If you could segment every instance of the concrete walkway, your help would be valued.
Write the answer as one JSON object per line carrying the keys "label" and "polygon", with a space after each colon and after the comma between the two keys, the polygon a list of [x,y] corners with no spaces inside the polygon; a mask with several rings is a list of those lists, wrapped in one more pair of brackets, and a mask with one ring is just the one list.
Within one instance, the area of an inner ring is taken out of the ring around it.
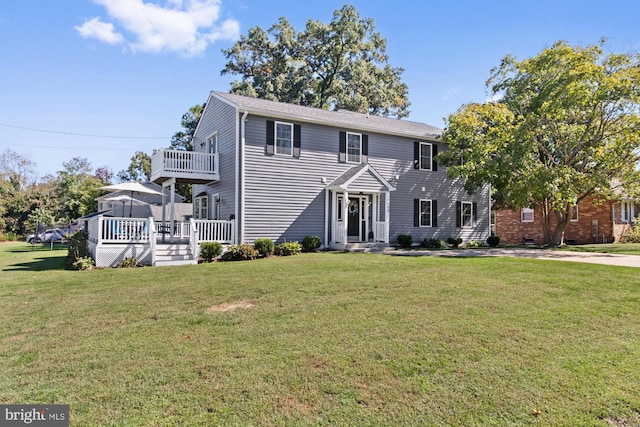
{"label": "concrete walkway", "polygon": [[537,249],[519,248],[493,248],[489,249],[439,250],[420,250],[408,251],[390,249],[384,252],[387,254],[397,256],[431,256],[454,257],[515,257],[562,261],[582,262],[586,263],[633,267],[640,268],[640,256],[634,255],[610,254],[600,253]]}

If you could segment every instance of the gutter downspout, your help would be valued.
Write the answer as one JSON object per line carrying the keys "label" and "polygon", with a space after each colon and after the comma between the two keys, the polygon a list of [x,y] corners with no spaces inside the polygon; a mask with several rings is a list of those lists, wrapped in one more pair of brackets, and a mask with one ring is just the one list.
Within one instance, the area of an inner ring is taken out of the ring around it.
{"label": "gutter downspout", "polygon": [[249,111],[245,110],[239,123],[240,139],[237,149],[236,164],[236,170],[237,174],[236,178],[237,186],[236,209],[237,237],[237,244],[244,243],[244,230],[245,208],[245,188],[244,184],[245,180],[245,153],[246,131],[246,127],[245,125],[248,112]]}

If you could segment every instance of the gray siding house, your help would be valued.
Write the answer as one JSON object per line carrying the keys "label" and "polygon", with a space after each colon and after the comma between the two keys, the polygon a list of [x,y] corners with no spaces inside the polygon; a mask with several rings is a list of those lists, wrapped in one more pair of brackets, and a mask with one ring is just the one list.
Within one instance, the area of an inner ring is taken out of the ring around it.
{"label": "gray siding house", "polygon": [[212,155],[215,162],[215,180],[192,179],[194,219],[233,221],[233,241],[252,243],[258,238],[270,238],[276,242],[301,240],[308,235],[320,235],[325,247],[343,249],[360,245],[396,244],[399,234],[410,234],[416,243],[425,238],[461,237],[465,241],[473,240],[484,241],[490,234],[490,196],[488,186],[474,194],[466,194],[461,181],[449,179],[445,167],[437,165],[437,153],[448,149],[439,139],[440,129],[425,124],[345,111],[331,111],[211,91],[194,136],[194,155]]}

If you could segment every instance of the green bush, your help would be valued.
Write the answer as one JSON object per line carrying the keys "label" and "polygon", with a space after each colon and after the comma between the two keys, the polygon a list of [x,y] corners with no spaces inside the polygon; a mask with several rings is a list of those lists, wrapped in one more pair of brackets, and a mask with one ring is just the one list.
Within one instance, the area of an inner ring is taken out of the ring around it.
{"label": "green bush", "polygon": [[134,257],[126,257],[128,258],[124,258],[118,265],[118,268],[131,268],[138,267],[139,265],[138,260]]}
{"label": "green bush", "polygon": [[89,270],[93,268],[94,267],[94,263],[92,258],[90,257],[81,257],[72,263],[71,266],[74,270]]}
{"label": "green bush", "polygon": [[228,247],[226,251],[222,254],[221,259],[223,261],[235,261],[252,260],[258,258],[258,253],[251,244],[246,244],[233,245]]}
{"label": "green bush", "polygon": [[212,262],[213,260],[221,255],[223,250],[221,242],[203,242],[199,244],[200,248],[200,257],[206,262]]}
{"label": "green bush", "polygon": [[275,247],[274,254],[280,256],[286,256],[295,255],[301,252],[302,247],[299,242],[283,242]]}
{"label": "green bush", "polygon": [[263,257],[267,257],[273,255],[275,246],[274,242],[268,238],[259,238],[254,241],[254,247],[258,254]]}
{"label": "green bush", "polygon": [[311,252],[314,251],[320,247],[322,243],[322,241],[319,236],[305,236],[302,242],[302,249],[307,252]]}
{"label": "green bush", "polygon": [[408,248],[412,246],[413,240],[411,235],[404,234],[400,234],[397,238],[398,243],[401,247]]}
{"label": "green bush", "polygon": [[500,238],[498,236],[492,235],[487,238],[487,244],[491,247],[496,247],[498,246],[500,242]]}
{"label": "green bush", "polygon": [[482,247],[482,244],[476,240],[471,240],[465,244],[465,248],[469,248],[470,249],[474,248],[478,248]]}
{"label": "green bush", "polygon": [[458,237],[449,237],[446,242],[447,242],[448,245],[454,248],[457,248],[462,242],[462,238]]}
{"label": "green bush", "polygon": [[422,240],[421,245],[422,246],[426,248],[440,249],[446,247],[446,243],[443,240],[435,238],[426,238]]}
{"label": "green bush", "polygon": [[620,243],[640,243],[640,221],[639,221],[634,223],[634,224],[621,234],[620,239]]}
{"label": "green bush", "polygon": [[79,260],[85,258],[89,257],[88,246],[87,242],[88,238],[88,233],[83,230],[79,230],[74,233],[68,237],[68,242],[69,242],[66,260],[66,264],[70,267],[76,269],[74,264]]}

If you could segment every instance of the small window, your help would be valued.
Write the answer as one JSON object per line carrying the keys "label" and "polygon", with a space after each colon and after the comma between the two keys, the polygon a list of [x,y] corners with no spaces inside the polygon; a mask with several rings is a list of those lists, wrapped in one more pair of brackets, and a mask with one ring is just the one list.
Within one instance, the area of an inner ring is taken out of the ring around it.
{"label": "small window", "polygon": [[419,165],[420,165],[419,169],[423,170],[432,171],[432,144],[428,143],[420,143]]}
{"label": "small window", "polygon": [[463,228],[468,227],[473,227],[473,203],[469,202],[461,202],[461,225]]}
{"label": "small window", "polygon": [[521,211],[521,222],[533,222],[534,220],[534,209],[530,208],[522,208]]}
{"label": "small window", "polygon": [[293,152],[293,125],[288,123],[284,123],[276,122],[275,127],[275,154],[287,155],[291,156]]}
{"label": "small window", "polygon": [[347,133],[347,162],[352,163],[361,163],[361,134]]}
{"label": "small window", "polygon": [[573,206],[572,215],[570,219],[571,222],[577,222],[579,217],[578,216],[578,206],[576,205],[577,206]]}
{"label": "small window", "polygon": [[208,198],[207,194],[202,196],[196,197],[194,199],[194,219],[208,219]]}

